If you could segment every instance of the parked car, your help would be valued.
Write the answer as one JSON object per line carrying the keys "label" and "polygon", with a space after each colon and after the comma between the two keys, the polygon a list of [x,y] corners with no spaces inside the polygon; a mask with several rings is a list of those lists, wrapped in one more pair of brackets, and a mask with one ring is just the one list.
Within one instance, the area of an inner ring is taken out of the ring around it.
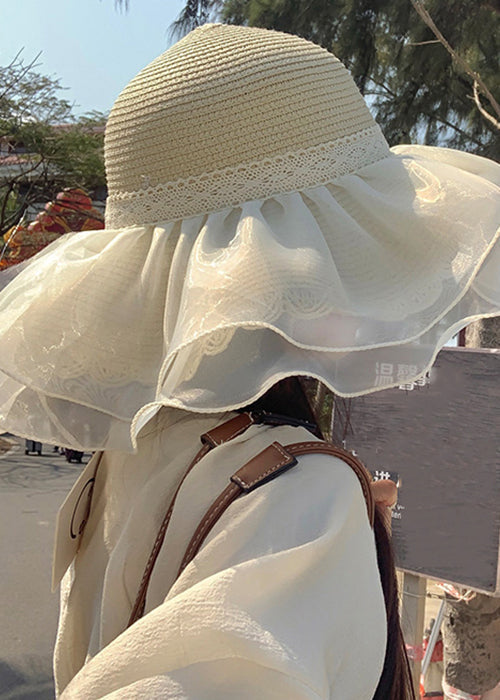
{"label": "parked car", "polygon": [[25,440],[25,454],[27,455],[31,453],[36,453],[39,455],[43,454],[42,453],[42,443],[40,442],[35,441],[31,440]]}
{"label": "parked car", "polygon": [[84,453],[82,452],[67,448],[65,448],[64,452],[66,460],[66,461],[70,463],[73,462],[81,463],[82,461],[83,455]]}

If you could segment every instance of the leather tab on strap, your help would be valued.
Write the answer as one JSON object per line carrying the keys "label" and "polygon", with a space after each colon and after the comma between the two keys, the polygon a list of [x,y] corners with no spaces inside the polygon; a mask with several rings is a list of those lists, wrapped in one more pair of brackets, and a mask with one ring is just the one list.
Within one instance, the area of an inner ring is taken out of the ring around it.
{"label": "leather tab on strap", "polygon": [[251,415],[247,413],[241,413],[226,422],[203,434],[200,439],[202,443],[215,447],[229,441],[246,430],[254,421]]}
{"label": "leather tab on strap", "polygon": [[233,501],[270,480],[297,464],[297,460],[279,443],[275,442],[261,452],[242,467],[230,478],[230,482],[212,504],[200,522],[187,548],[178,572],[178,577],[197,554],[206,537],[221,516]]}
{"label": "leather tab on strap", "polygon": [[248,462],[231,477],[231,481],[239,486],[246,494],[262,484],[274,478],[281,473],[297,464],[297,460],[278,443],[274,442],[255,457]]}

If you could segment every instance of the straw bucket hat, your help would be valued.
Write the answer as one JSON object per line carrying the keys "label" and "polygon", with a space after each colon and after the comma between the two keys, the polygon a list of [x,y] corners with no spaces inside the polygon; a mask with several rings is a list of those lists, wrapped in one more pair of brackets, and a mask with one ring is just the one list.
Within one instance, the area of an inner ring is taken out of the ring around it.
{"label": "straw bucket hat", "polygon": [[39,254],[0,294],[0,425],[20,435],[83,449],[133,449],[138,430],[159,406],[212,413],[246,405],[283,377],[302,374],[318,378],[340,395],[354,396],[409,382],[427,371],[441,346],[459,329],[474,319],[500,313],[498,230],[500,199],[500,166],[480,157],[445,149],[405,145],[390,149],[345,67],[328,52],[298,37],[255,28],[208,25],[194,31],[140,72],[117,99],[107,125],[105,151],[109,190],[105,230],[68,234]]}

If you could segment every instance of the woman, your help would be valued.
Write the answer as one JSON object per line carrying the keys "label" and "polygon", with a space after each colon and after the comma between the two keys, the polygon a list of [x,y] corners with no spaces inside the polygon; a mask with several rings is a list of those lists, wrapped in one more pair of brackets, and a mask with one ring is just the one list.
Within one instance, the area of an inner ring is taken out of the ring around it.
{"label": "woman", "polygon": [[[390,150],[344,66],[329,53],[298,37],[252,28],[208,25],[193,32],[143,70],[118,97],[106,129],[106,161],[109,190],[105,230],[68,236],[44,251],[0,296],[1,424],[18,434],[79,449],[99,450],[60,512],[55,579],[66,570],[54,666],[61,698],[329,698],[333,700],[410,697],[393,600],[383,601],[391,597],[390,548],[379,540],[380,578],[370,516],[372,499],[362,473],[348,454],[311,454],[319,441],[300,421],[312,418],[297,377],[312,377],[342,396],[358,395],[409,381],[426,372],[440,347],[471,319],[498,314],[498,166],[482,158],[443,149],[406,146]],[[232,501],[214,523],[221,494],[238,482],[240,470],[273,444],[291,469]],[[306,442],[308,447],[292,468],[290,445]],[[374,526],[380,539],[385,535],[379,518]]]}

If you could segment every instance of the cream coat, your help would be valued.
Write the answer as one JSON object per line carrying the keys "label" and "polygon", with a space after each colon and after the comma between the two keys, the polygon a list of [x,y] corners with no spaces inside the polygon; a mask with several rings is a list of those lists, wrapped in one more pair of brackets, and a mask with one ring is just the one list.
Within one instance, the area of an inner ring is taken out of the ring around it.
{"label": "cream coat", "polygon": [[229,443],[216,448],[200,461],[183,484],[149,588],[145,616],[125,632],[126,624],[154,538],[176,486],[200,446],[199,435],[229,417],[195,416],[179,412],[174,421],[161,412],[142,429],[137,454],[105,453],[98,471],[91,513],[78,554],[63,580],[61,614],[55,653],[56,685],[62,700],[165,698],[169,700],[371,700],[381,671],[385,645],[385,615],[374,544],[361,489],[355,474],[340,460],[322,454],[302,456],[295,468],[233,503],[213,529],[197,556],[175,583],[175,574],[187,545],[202,515],[237,468],[276,439],[283,444],[312,439],[303,428],[254,426]]}

